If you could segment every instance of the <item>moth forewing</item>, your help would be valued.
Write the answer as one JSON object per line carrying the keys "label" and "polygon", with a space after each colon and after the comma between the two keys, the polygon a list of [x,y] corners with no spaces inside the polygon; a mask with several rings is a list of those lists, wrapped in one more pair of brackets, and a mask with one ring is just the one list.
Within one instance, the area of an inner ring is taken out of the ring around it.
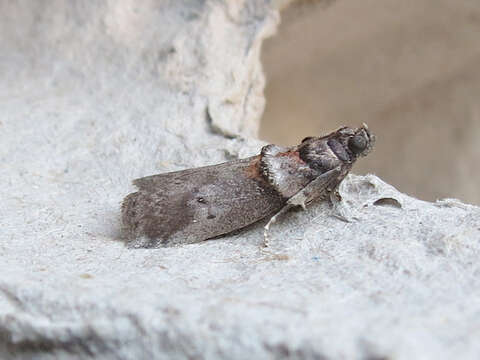
{"label": "moth forewing", "polygon": [[256,172],[258,157],[233,161],[215,166],[210,166],[158,175],[140,179],[135,182],[140,187],[139,191],[130,195],[125,199],[123,209],[123,221],[127,229],[130,246],[149,247],[171,246],[197,242],[224,234],[249,225],[278,211],[286,201]]}

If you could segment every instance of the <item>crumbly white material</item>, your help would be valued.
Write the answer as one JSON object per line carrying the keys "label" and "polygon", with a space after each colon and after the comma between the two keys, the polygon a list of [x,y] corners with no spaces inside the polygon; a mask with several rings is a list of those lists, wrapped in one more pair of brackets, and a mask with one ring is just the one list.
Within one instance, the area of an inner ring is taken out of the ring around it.
{"label": "crumbly white material", "polygon": [[[61,0],[50,2],[3,1],[0,5],[0,184],[0,359],[102,359],[207,358],[234,359],[309,358],[475,359],[480,352],[478,325],[480,318],[480,209],[451,200],[429,203],[405,196],[374,176],[349,176],[340,187],[342,202],[333,210],[327,203],[313,204],[305,211],[289,213],[271,228],[270,250],[262,252],[263,233],[262,224],[223,238],[176,248],[130,250],[121,242],[120,202],[132,190],[131,179],[152,174],[214,163],[258,153],[262,143],[253,139],[263,107],[263,77],[258,53],[263,39],[274,30],[278,17],[265,1],[141,1],[74,2]],[[243,134],[244,138],[228,139],[232,134]]]}

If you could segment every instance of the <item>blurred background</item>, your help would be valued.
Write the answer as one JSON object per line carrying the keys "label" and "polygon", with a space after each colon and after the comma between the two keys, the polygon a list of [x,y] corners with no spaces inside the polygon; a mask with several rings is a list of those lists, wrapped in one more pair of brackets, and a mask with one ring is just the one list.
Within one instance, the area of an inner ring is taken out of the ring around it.
{"label": "blurred background", "polygon": [[296,1],[280,1],[282,19],[277,34],[266,41],[263,48],[262,59],[267,79],[266,92],[267,103],[261,126],[261,139],[286,146],[296,144],[306,136],[325,134],[342,125],[360,126],[364,121],[377,136],[376,148],[370,155],[357,163],[353,172],[359,174],[374,173],[403,192],[425,200],[454,197],[468,203],[480,204],[479,167],[480,144],[480,1],[466,0],[300,0]]}

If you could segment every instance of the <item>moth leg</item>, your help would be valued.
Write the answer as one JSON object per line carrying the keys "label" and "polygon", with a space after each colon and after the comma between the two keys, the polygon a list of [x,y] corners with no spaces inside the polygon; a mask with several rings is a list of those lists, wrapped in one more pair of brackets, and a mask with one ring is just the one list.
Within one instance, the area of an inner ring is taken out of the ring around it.
{"label": "moth leg", "polygon": [[342,199],[342,198],[339,192],[338,185],[330,194],[329,199],[332,205],[341,201]]}
{"label": "moth leg", "polygon": [[329,201],[333,209],[333,213],[331,216],[335,217],[345,222],[350,222],[350,221],[343,213],[339,207],[341,200],[342,199],[340,193],[339,195],[338,187],[336,187],[329,195]]}
{"label": "moth leg", "polygon": [[332,214],[330,215],[338,219],[347,223],[351,223],[359,218],[352,212],[352,210],[348,208],[347,204],[341,201],[342,198],[338,191],[338,185],[334,192],[330,193],[330,202],[332,206]]}
{"label": "moth leg", "polygon": [[272,216],[268,222],[264,227],[264,238],[263,247],[265,247],[265,248],[269,246],[269,230],[271,225],[275,223],[278,217],[287,211],[291,208],[295,206],[287,203],[282,209],[273,216]]}
{"label": "moth leg", "polygon": [[331,193],[334,189],[331,185],[336,186],[336,182],[341,173],[341,167],[336,168],[328,171],[314,179],[301,190],[291,197],[288,200],[285,206],[270,219],[264,228],[264,238],[263,247],[269,247],[269,227],[277,221],[278,217],[293,207],[300,206],[306,211],[306,204],[317,198],[324,197],[327,193]]}

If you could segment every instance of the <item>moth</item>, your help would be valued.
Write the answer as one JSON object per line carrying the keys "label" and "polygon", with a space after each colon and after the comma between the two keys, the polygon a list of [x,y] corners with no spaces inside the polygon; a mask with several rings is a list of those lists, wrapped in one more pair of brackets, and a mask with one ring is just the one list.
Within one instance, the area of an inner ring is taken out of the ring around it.
{"label": "moth", "polygon": [[343,127],[325,136],[305,138],[299,145],[291,147],[283,147],[271,144],[263,147],[259,155],[214,165],[143,177],[132,181],[139,190],[125,197],[122,206],[122,221],[127,234],[129,246],[152,248],[194,243],[220,236],[245,227],[268,217],[271,219],[265,226],[265,244],[267,244],[269,227],[275,222],[279,215],[296,206],[304,207],[315,199],[331,198],[358,158],[367,155],[373,147],[375,138],[366,125],[357,128]]}

